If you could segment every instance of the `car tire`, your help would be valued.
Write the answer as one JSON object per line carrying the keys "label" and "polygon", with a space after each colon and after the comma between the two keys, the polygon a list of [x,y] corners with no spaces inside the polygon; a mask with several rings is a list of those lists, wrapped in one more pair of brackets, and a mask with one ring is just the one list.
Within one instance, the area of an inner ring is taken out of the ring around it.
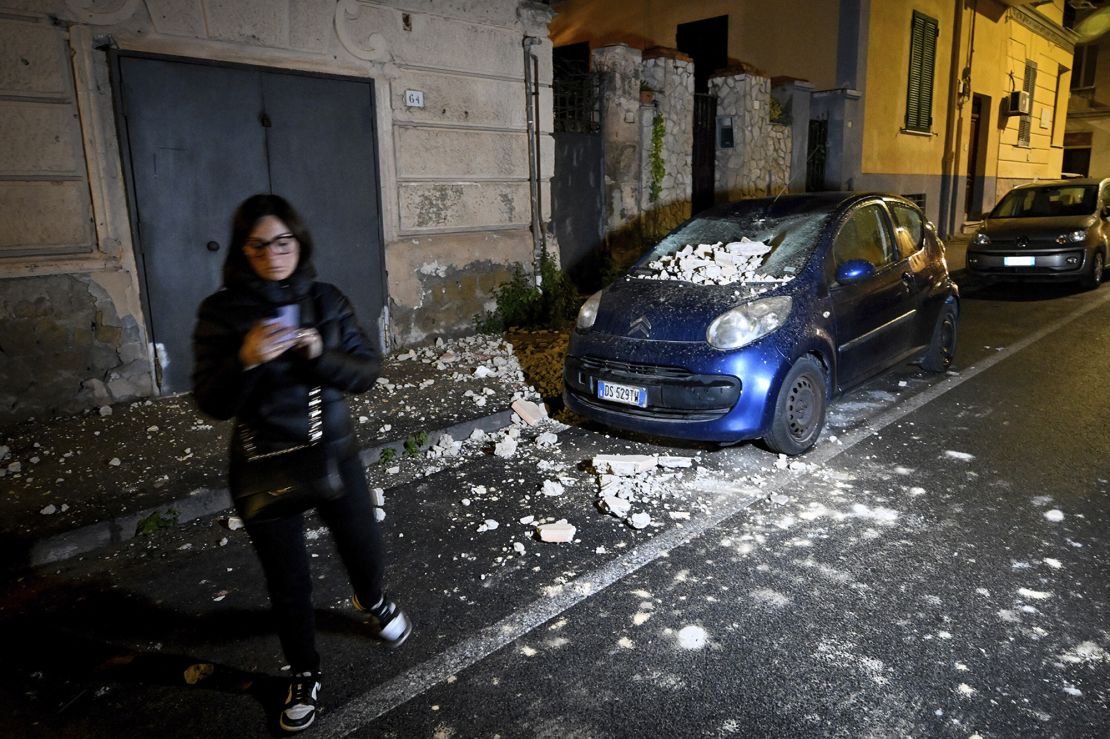
{"label": "car tire", "polygon": [[1104,257],[1101,251],[1096,251],[1093,256],[1091,262],[1091,267],[1087,274],[1081,280],[1081,286],[1085,289],[1092,290],[1097,289],[1102,282],[1104,277],[1105,261]]}
{"label": "car tire", "polygon": [[942,308],[935,324],[928,349],[920,362],[920,366],[928,372],[943,372],[948,370],[952,363],[956,347],[958,335],[958,311],[954,305],[946,303]]}
{"label": "car tire", "polygon": [[793,456],[801,454],[812,448],[819,437],[824,425],[828,394],[826,376],[824,370],[817,360],[811,356],[803,356],[794,363],[786,375],[779,389],[770,430],[762,439],[771,451]]}

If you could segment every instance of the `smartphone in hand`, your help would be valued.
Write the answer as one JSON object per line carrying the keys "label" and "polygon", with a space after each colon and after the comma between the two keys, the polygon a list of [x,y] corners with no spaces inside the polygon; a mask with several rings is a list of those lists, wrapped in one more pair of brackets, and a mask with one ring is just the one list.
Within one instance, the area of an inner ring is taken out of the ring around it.
{"label": "smartphone in hand", "polygon": [[299,328],[300,317],[299,314],[299,305],[294,303],[283,305],[278,307],[278,316],[274,319],[274,323],[292,328]]}

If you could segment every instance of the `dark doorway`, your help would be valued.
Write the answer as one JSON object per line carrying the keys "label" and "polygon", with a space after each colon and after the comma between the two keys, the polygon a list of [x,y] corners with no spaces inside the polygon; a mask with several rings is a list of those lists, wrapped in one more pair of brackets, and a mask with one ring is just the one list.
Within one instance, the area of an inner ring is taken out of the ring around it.
{"label": "dark doorway", "polygon": [[989,118],[990,100],[988,96],[974,95],[972,100],[969,135],[969,145],[965,200],[965,218],[971,219],[979,217],[983,211],[984,189],[984,176],[987,145],[986,144],[987,127],[981,124]]}
{"label": "dark doorway", "polygon": [[708,80],[712,73],[728,65],[728,15],[686,23],[678,24],[676,34],[676,42],[678,50],[692,58],[694,62],[695,93],[708,93]]}
{"label": "dark doorway", "polygon": [[144,310],[159,365],[159,389],[163,394],[190,390],[192,329],[199,301],[219,287],[233,208],[253,192],[273,192],[288,198],[302,213],[313,234],[319,279],[336,284],[350,297],[368,334],[378,340],[377,326],[385,298],[372,81],[273,71],[264,69],[122,54],[114,56],[119,95],[120,126],[136,244],[144,286]]}
{"label": "dark doorway", "polygon": [[693,214],[713,205],[715,198],[716,112],[716,98],[708,93],[708,80],[713,72],[728,65],[728,16],[718,16],[712,18],[680,24],[676,28],[676,43],[679,50],[693,59],[695,89],[692,164],[692,189],[691,202]]}

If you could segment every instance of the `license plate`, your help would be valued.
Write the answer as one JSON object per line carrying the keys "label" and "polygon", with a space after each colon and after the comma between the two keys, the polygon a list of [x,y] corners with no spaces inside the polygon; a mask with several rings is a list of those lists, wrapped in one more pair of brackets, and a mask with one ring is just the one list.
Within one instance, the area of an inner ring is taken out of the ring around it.
{"label": "license plate", "polygon": [[608,382],[599,380],[597,384],[597,398],[633,406],[646,407],[647,395],[646,389],[638,387]]}
{"label": "license plate", "polygon": [[1005,256],[1003,259],[1004,266],[1035,266],[1035,257],[1031,256]]}

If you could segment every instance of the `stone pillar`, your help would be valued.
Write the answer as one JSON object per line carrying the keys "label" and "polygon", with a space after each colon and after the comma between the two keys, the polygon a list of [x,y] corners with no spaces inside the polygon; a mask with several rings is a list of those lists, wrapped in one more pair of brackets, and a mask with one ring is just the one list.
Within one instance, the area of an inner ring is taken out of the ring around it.
{"label": "stone pillar", "polygon": [[[645,227],[650,237],[660,236],[691,216],[694,79],[692,59],[674,49],[654,48],[644,52],[643,71],[643,84],[652,100],[643,104],[642,145],[641,207],[645,215]],[[663,168],[661,180],[656,184],[652,165],[655,125],[662,125],[663,137],[660,157]],[[653,184],[659,185],[653,200]]]}
{"label": "stone pillar", "polygon": [[[793,147],[790,127],[771,120],[771,80],[745,64],[723,70],[709,81],[709,90],[717,96],[717,138],[715,189],[717,203],[746,197],[773,195],[788,188]],[[731,127],[733,147],[722,146],[722,129]]]}
{"label": "stone pillar", "polygon": [[640,115],[641,52],[624,44],[616,44],[595,49],[592,53],[592,68],[599,77],[600,96],[599,100],[604,180],[603,222],[605,227],[605,240],[611,256],[618,265],[624,263],[639,246],[641,144]]}
{"label": "stone pillar", "polygon": [[790,160],[789,191],[794,192],[804,192],[806,187],[809,147],[809,123],[811,116],[811,98],[814,87],[812,83],[802,80],[782,78],[772,81],[772,95],[781,105],[785,119],[784,124],[791,126],[792,152]]}

